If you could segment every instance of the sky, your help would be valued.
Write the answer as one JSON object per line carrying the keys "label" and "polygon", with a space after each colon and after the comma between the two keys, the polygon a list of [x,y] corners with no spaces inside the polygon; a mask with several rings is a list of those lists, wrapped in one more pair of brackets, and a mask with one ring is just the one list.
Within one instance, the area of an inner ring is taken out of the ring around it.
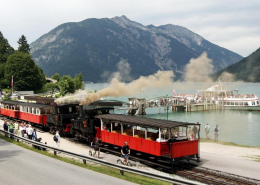
{"label": "sky", "polygon": [[0,30],[4,36],[15,49],[18,47],[17,42],[21,35],[25,35],[29,43],[33,42],[41,36],[47,33],[59,25],[68,22],[78,22],[90,18],[111,18],[117,16],[125,15],[131,20],[138,22],[144,25],[148,25],[152,24],[156,26],[168,24],[183,26],[196,33],[211,42],[215,44],[235,52],[245,57],[249,55],[260,47],[260,0],[196,0],[159,0],[155,1],[151,0],[43,0],[0,0]]}

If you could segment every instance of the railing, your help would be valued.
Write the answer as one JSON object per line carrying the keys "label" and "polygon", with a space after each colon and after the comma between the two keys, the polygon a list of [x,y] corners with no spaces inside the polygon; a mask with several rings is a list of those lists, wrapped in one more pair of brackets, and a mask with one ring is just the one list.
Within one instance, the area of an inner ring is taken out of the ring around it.
{"label": "railing", "polygon": [[33,145],[36,146],[53,151],[56,156],[58,152],[61,153],[74,157],[81,159],[82,159],[84,164],[86,164],[86,161],[94,162],[109,167],[120,170],[120,174],[123,175],[125,171],[126,172],[148,177],[155,179],[180,185],[196,185],[201,183],[193,183],[189,181],[176,179],[172,177],[168,177],[148,172],[138,169],[133,168],[123,165],[114,164],[100,159],[83,155],[60,149],[53,147],[22,137],[16,135],[6,131],[0,129],[0,130],[3,134],[7,134],[12,137],[19,142],[21,140]]}

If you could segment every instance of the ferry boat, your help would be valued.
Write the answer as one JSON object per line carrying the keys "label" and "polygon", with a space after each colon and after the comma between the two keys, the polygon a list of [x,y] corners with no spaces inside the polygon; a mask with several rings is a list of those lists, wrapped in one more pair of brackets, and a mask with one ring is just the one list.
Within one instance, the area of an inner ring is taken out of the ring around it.
{"label": "ferry boat", "polygon": [[220,104],[222,109],[244,110],[256,110],[260,111],[260,109],[259,98],[254,94],[240,94],[238,93],[239,89],[231,90],[224,89],[224,85],[220,82],[220,84],[219,85],[215,85],[205,90],[201,90],[197,91],[201,94],[202,97],[207,98],[207,101],[211,101],[213,103]]}

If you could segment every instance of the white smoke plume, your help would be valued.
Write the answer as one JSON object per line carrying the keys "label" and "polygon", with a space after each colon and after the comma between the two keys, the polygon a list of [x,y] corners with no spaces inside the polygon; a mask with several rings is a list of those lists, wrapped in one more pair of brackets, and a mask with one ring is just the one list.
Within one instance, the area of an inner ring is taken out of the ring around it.
{"label": "white smoke plume", "polygon": [[74,93],[69,93],[67,94],[63,97],[57,98],[55,101],[55,103],[60,104],[67,104],[80,103],[80,101],[81,101],[85,98],[86,94],[94,93],[90,90],[79,90]]}
{"label": "white smoke plume", "polygon": [[142,76],[138,79],[133,81],[128,84],[119,81],[118,79],[114,78],[111,81],[110,86],[99,91],[95,93],[87,94],[85,98],[80,104],[87,105],[103,97],[113,97],[126,96],[135,95],[141,93],[142,89],[145,88],[157,89],[166,88],[173,84],[174,73],[171,71],[158,71],[158,72],[152,75],[146,77]]}
{"label": "white smoke plume", "polygon": [[114,78],[118,79],[120,81],[128,81],[128,82],[132,80],[132,78],[130,74],[131,70],[131,67],[127,60],[123,59],[122,59],[117,63],[116,68],[117,66],[117,71],[113,73],[112,74],[107,71],[102,74],[101,76],[109,82]]}
{"label": "white smoke plume", "polygon": [[220,80],[224,82],[234,82],[235,80],[235,75],[228,72],[224,71],[219,77]]}
{"label": "white smoke plume", "polygon": [[212,60],[207,57],[207,53],[205,52],[203,52],[198,58],[194,59],[195,58],[190,59],[189,63],[187,64],[185,68],[184,81],[189,82],[212,82],[212,79],[209,77],[213,72],[214,67],[212,63]]}

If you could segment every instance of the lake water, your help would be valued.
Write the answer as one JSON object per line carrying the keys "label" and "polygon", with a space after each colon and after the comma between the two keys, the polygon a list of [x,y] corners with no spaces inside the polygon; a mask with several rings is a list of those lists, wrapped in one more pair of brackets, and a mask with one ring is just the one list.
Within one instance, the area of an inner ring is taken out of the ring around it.
{"label": "lake water", "polygon": [[[215,138],[214,137],[213,131],[216,124],[218,124],[220,128],[219,140],[228,142],[232,142],[243,145],[256,146],[260,146],[260,111],[242,111],[220,110],[214,111],[186,112],[168,112],[168,119],[171,120],[185,122],[189,122],[193,123],[198,122],[201,124],[201,137],[205,137],[204,127],[208,122],[211,128],[210,132],[211,138]],[[169,87],[165,89],[143,89],[143,92],[132,97],[143,97],[147,99],[153,98],[155,97],[168,95],[171,96],[173,89],[178,93],[195,93],[199,90],[203,90],[215,84],[203,83],[174,83],[172,87]],[[223,83],[229,89],[239,89],[239,93],[244,94],[257,94],[258,97],[260,97],[260,83]],[[159,111],[158,108],[146,108],[147,117],[161,119],[166,119],[167,115],[166,111],[161,107],[161,114],[158,114]],[[100,90],[110,85],[106,83],[98,83],[96,84],[86,84],[86,89]],[[128,97],[109,97],[105,99],[114,99],[128,102]]]}

